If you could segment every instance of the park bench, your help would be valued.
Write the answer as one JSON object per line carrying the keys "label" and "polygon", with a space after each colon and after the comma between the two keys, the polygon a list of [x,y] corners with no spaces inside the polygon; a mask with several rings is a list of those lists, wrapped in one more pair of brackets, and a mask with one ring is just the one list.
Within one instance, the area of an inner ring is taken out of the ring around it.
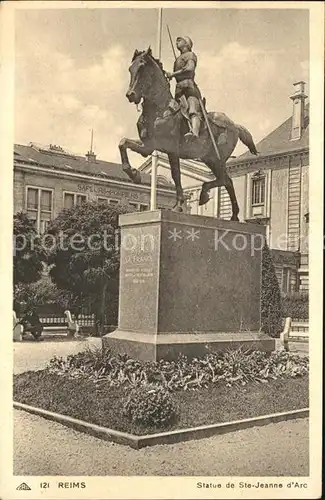
{"label": "park bench", "polygon": [[[45,317],[39,317],[43,329],[42,334],[46,333],[55,334],[59,334],[63,333],[69,337],[74,337],[79,334],[80,328],[78,322],[73,319],[70,311],[66,310],[64,313],[64,316],[52,315],[48,315]],[[13,311],[13,319],[14,325],[13,334],[14,340],[22,340],[24,333],[28,333],[29,329],[27,327],[24,331],[24,328],[19,322],[21,318],[17,318],[15,311]]]}
{"label": "park bench", "polygon": [[78,323],[73,319],[70,311],[66,310],[64,313],[64,316],[50,315],[46,317],[39,317],[42,324],[44,332],[53,332],[51,333],[60,332],[65,332],[72,337],[79,332],[80,329]]}
{"label": "park bench", "polygon": [[281,342],[283,346],[286,350],[289,350],[289,342],[298,342],[309,343],[309,324],[307,320],[298,320],[287,317],[285,321],[284,329],[280,336]]}

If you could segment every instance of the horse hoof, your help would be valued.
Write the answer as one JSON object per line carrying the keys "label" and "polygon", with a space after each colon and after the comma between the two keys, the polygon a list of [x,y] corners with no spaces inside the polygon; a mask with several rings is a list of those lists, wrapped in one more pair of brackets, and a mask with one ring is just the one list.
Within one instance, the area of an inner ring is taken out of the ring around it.
{"label": "horse hoof", "polygon": [[141,184],[141,175],[139,171],[135,169],[133,169],[132,174],[132,180],[137,184]]}
{"label": "horse hoof", "polygon": [[203,205],[207,203],[208,202],[210,198],[209,199],[209,195],[207,191],[201,191],[199,202],[199,205]]}
{"label": "horse hoof", "polygon": [[122,163],[122,169],[125,173],[129,174],[132,170],[130,165],[126,163]]}
{"label": "horse hoof", "polygon": [[233,215],[230,220],[233,221],[239,222],[239,219],[237,215]]}
{"label": "horse hoof", "polygon": [[173,207],[172,211],[175,212],[177,212],[182,213],[183,211],[182,207],[180,206],[176,206],[174,207]]}

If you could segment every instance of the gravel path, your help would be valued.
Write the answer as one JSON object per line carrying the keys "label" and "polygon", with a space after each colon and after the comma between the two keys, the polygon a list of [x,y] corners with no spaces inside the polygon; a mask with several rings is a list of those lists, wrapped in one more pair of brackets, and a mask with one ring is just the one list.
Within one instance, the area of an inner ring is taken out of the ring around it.
{"label": "gravel path", "polygon": [[42,342],[29,341],[21,342],[16,342],[13,344],[14,356],[13,362],[14,368],[14,373],[17,374],[32,370],[39,370],[45,368],[49,360],[54,356],[60,356],[65,357],[70,354],[74,354],[83,350],[89,345],[98,345],[101,343],[101,339],[97,338],[92,338],[88,339],[68,340],[45,340]]}
{"label": "gravel path", "polygon": [[139,450],[134,450],[129,447],[107,442],[69,429],[59,424],[19,410],[14,410],[14,475],[96,475],[189,476],[308,476],[308,419],[302,419],[243,430],[220,436],[170,445],[160,445]]}

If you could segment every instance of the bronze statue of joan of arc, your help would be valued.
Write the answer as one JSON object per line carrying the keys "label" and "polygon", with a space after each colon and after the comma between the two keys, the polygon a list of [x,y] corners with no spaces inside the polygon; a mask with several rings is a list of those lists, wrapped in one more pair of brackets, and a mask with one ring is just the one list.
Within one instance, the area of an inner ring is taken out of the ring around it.
{"label": "bronze statue of joan of arc", "polygon": [[[129,150],[136,152],[144,157],[151,155],[155,150],[167,154],[176,191],[176,202],[173,210],[182,212],[185,201],[181,180],[180,159],[194,159],[202,162],[212,171],[213,179],[203,182],[198,204],[203,205],[209,201],[209,191],[214,188],[224,186],[228,193],[232,207],[231,220],[238,221],[239,208],[232,180],[227,171],[226,162],[231,156],[239,139],[247,146],[252,154],[258,155],[251,133],[243,126],[235,123],[223,112],[206,112],[203,99],[195,82],[195,72],[197,65],[197,58],[192,50],[193,44],[189,37],[177,37],[177,47],[180,53],[174,64],[174,72],[166,74],[161,62],[153,56],[150,48],[142,51],[135,50],[129,68],[130,81],[126,96],[129,102],[137,105],[142,102],[142,113],[138,123],[139,139],[122,138],[119,145],[123,170],[133,182],[142,182],[139,170],[131,167],[127,152]],[[169,82],[172,78],[176,79],[175,100],[172,95]],[[187,119],[191,121],[191,131],[189,141],[184,135],[188,130]],[[205,121],[201,121],[201,113]]]}
{"label": "bronze statue of joan of arc", "polygon": [[167,74],[167,78],[170,80],[175,77],[176,81],[175,98],[178,102],[184,95],[186,99],[188,107],[188,113],[190,117],[192,130],[186,135],[189,136],[199,137],[201,121],[202,118],[199,99],[201,99],[201,94],[195,82],[195,72],[197,64],[197,55],[192,51],[193,43],[189,37],[185,36],[183,37],[177,37],[176,42],[177,49],[179,50],[180,54],[175,61],[173,72]]}

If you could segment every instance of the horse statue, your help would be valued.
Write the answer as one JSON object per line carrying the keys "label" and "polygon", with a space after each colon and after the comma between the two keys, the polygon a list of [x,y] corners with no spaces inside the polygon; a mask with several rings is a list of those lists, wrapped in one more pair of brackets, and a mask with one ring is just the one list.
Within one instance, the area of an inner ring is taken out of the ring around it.
{"label": "horse statue", "polygon": [[[176,102],[172,96],[168,79],[161,63],[158,59],[154,58],[150,48],[145,51],[135,51],[132,60],[129,70],[130,74],[130,84],[126,96],[130,103],[142,104],[142,113],[137,124],[140,140],[124,138],[119,142],[119,147],[123,169],[134,183],[141,183],[141,173],[136,169],[131,167],[127,153],[127,149],[138,153],[145,157],[149,156],[156,150],[166,153],[170,164],[172,177],[176,188],[176,203],[172,210],[182,212],[185,199],[181,182],[180,159],[196,159],[207,165],[215,176],[214,180],[207,182],[203,182],[198,204],[203,205],[209,201],[209,190],[215,187],[225,186],[231,201],[232,209],[231,220],[238,221],[239,208],[236,197],[233,183],[226,170],[226,163],[236,146],[238,138],[246,145],[252,154],[258,155],[251,133],[244,127],[236,124],[223,113],[211,112],[205,113],[208,118],[210,127],[202,122],[199,138],[194,143],[186,139],[185,134],[188,130],[188,116],[180,103]],[[210,136],[209,128],[214,137],[217,148],[217,153]]]}

